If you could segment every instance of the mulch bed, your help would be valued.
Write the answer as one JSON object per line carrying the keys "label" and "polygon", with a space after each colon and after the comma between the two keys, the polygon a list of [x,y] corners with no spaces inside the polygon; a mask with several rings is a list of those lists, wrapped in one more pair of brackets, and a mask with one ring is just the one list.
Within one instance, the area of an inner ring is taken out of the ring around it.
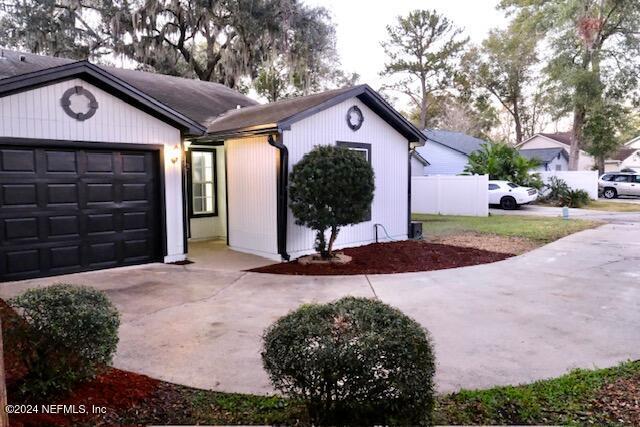
{"label": "mulch bed", "polygon": [[506,259],[514,255],[488,251],[479,249],[418,241],[407,240],[395,242],[378,243],[346,249],[341,251],[353,258],[351,262],[343,265],[327,264],[319,264],[301,265],[296,261],[274,264],[249,270],[255,272],[294,275],[346,275],[369,274],[382,274],[436,270],[490,263]]}

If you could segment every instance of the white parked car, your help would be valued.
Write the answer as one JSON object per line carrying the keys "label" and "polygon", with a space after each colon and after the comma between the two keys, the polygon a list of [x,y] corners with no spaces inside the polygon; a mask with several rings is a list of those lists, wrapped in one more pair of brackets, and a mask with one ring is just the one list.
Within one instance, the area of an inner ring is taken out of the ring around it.
{"label": "white parked car", "polygon": [[488,185],[489,195],[489,204],[500,205],[502,209],[509,210],[517,209],[521,205],[530,203],[536,200],[539,192],[536,189],[528,187],[522,187],[512,182],[496,180],[490,180]]}

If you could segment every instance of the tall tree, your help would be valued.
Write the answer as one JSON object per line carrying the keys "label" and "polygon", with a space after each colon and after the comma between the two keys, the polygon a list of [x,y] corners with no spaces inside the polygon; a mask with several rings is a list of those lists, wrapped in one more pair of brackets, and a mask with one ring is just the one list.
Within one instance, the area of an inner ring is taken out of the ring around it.
{"label": "tall tree", "polygon": [[301,87],[309,87],[323,75],[323,70],[332,69],[333,64],[327,55],[319,55],[318,51],[333,52],[335,43],[335,35],[329,15],[325,9],[307,7],[297,0],[22,0],[18,2],[9,0],[0,4],[5,15],[0,21],[0,37],[9,46],[27,49],[32,52],[77,58],[95,58],[101,55],[118,54],[136,62],[142,67],[162,73],[218,82],[231,87],[239,87],[242,79],[247,77],[252,80],[276,58],[286,69],[286,84],[293,80]]}
{"label": "tall tree", "polygon": [[431,10],[414,10],[404,17],[397,17],[396,24],[387,26],[388,38],[382,45],[388,60],[381,75],[397,79],[384,85],[382,89],[389,89],[401,92],[410,98],[413,103],[419,110],[418,126],[422,128],[426,127],[430,97],[438,94],[450,87],[455,76],[455,67],[458,59],[468,38],[461,37],[462,31],[454,26],[449,19]]}
{"label": "tall tree", "polygon": [[640,0],[502,0],[501,6],[516,16],[516,21],[532,30],[547,34],[547,42],[552,48],[551,58],[545,71],[553,85],[558,113],[569,113],[573,119],[569,166],[571,170],[577,169],[580,148],[585,145],[584,130],[593,106],[614,101],[620,102],[638,85],[640,45]]}
{"label": "tall tree", "polygon": [[621,137],[628,126],[628,111],[619,104],[596,102],[595,105],[591,105],[585,123],[583,131],[585,146],[585,150],[596,159],[596,165],[600,175],[605,172],[605,160],[615,153],[626,140]]}
{"label": "tall tree", "polygon": [[480,49],[472,48],[466,53],[462,62],[466,77],[470,80],[471,85],[492,95],[512,117],[515,131],[515,142],[520,144],[527,135],[529,130],[532,126],[531,122],[539,110],[539,106],[533,101],[537,99],[527,96],[533,80],[533,65],[537,62],[536,49],[537,38],[535,34],[522,32],[517,26],[511,25],[507,30],[492,30]]}

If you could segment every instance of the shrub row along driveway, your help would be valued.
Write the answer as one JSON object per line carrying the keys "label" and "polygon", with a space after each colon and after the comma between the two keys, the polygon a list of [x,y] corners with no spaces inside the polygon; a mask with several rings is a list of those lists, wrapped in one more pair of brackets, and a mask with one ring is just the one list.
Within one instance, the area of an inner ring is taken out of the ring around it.
{"label": "shrub row along driveway", "polygon": [[[559,375],[574,367],[610,366],[624,360],[639,358],[640,322],[640,224],[610,224],[578,233],[518,257],[492,264],[448,270],[405,274],[335,277],[308,277],[213,271],[196,264],[186,266],[154,265],[72,275],[56,279],[78,284],[82,283],[106,290],[123,315],[116,367],[187,385],[226,391],[265,393],[272,391],[260,362],[261,333],[271,322],[303,303],[331,301],[346,295],[376,297],[399,308],[429,328],[435,341],[438,391],[519,383]],[[51,283],[52,279],[39,279],[17,284],[0,284],[0,297],[7,298],[33,285]]]}

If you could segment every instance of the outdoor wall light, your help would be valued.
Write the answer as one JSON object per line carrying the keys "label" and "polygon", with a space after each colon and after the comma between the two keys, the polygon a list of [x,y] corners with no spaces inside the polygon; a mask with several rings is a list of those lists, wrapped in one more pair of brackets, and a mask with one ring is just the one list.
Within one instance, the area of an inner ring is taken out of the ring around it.
{"label": "outdoor wall light", "polygon": [[171,162],[175,164],[179,159],[180,157],[180,147],[177,143],[176,145],[172,147],[171,152],[171,156],[170,158]]}
{"label": "outdoor wall light", "polygon": [[191,141],[187,141],[189,140],[185,141],[184,142],[184,150],[185,152],[188,151],[191,145]]}

